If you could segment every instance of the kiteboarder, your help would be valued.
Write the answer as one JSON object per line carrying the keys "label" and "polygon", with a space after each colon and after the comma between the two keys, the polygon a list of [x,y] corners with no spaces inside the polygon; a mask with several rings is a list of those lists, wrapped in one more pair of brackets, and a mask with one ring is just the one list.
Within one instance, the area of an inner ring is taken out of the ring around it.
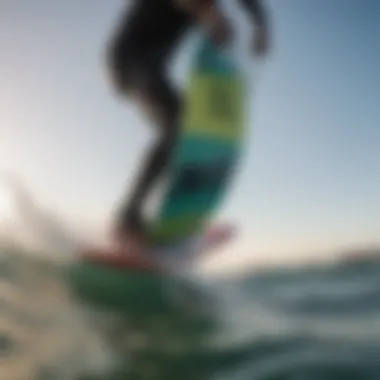
{"label": "kiteboarder", "polygon": [[[146,227],[142,211],[147,195],[165,172],[178,134],[181,105],[181,97],[168,76],[167,67],[169,60],[190,29],[197,26],[204,28],[215,43],[221,46],[232,40],[232,31],[226,16],[214,0],[133,0],[132,4],[125,11],[109,44],[107,53],[109,70],[113,86],[119,94],[132,96],[150,117],[158,135],[157,139],[146,155],[146,160],[140,171],[128,199],[123,199],[115,222],[115,238],[122,250],[139,251],[144,246]],[[252,45],[254,53],[265,56],[269,47],[269,36],[267,15],[260,0],[239,0],[255,27]]]}

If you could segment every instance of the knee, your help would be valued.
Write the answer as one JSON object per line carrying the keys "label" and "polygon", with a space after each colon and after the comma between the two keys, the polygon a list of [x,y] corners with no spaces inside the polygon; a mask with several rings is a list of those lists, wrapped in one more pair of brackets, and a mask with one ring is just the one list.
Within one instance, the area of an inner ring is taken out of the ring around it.
{"label": "knee", "polygon": [[[157,96],[153,96],[155,103],[156,109],[159,111],[161,123],[160,123],[163,130],[162,133],[168,136],[167,139],[170,140],[171,136],[176,133],[179,126],[179,121],[181,109],[181,103],[180,94],[172,88],[168,82],[164,82],[159,88],[156,88],[150,93]],[[159,84],[161,83],[157,81]]]}
{"label": "knee", "polygon": [[164,157],[169,157],[171,154],[174,148],[175,144],[177,140],[178,134],[176,129],[173,129],[169,130],[165,130],[161,131],[160,135],[157,141],[157,145],[159,146],[159,150]]}
{"label": "knee", "polygon": [[133,79],[135,75],[134,70],[134,66],[131,59],[133,56],[127,44],[122,40],[117,38],[110,43],[107,47],[106,52],[106,65],[109,76],[111,79],[112,84],[118,92],[128,92],[131,90]]}

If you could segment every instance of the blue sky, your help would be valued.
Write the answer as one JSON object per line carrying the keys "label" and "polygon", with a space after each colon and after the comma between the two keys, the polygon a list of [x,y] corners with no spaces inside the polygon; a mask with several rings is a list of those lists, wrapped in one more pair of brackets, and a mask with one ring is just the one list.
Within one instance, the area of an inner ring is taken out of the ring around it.
{"label": "blue sky", "polygon": [[[313,252],[317,253],[355,244],[380,242],[380,74],[380,50],[378,46],[380,3],[376,0],[285,0],[267,1],[271,13],[273,28],[273,52],[261,69],[255,92],[250,101],[250,133],[244,164],[220,217],[238,221],[241,226],[241,235],[231,253],[250,261],[255,254],[260,255],[262,260],[281,260]],[[22,0],[4,1],[0,15],[0,168],[15,172],[29,184],[41,200],[69,219],[82,223],[102,223],[110,217],[112,209],[132,177],[146,145],[152,137],[148,123],[136,107],[115,97],[107,81],[104,64],[105,44],[113,30],[122,1],[85,0],[81,1]],[[179,53],[173,68],[174,77],[183,84],[194,40],[190,36]],[[255,83],[257,64],[241,54],[250,79]],[[246,31],[241,13],[232,9],[230,17]]]}

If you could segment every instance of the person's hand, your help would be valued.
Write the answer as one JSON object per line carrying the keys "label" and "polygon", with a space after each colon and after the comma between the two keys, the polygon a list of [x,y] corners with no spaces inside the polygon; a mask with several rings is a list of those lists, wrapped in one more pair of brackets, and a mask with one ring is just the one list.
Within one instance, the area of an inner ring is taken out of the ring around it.
{"label": "person's hand", "polygon": [[231,41],[232,37],[232,30],[230,25],[226,18],[219,14],[220,15],[214,15],[213,19],[211,21],[210,28],[209,32],[210,32],[211,37],[216,44],[220,46],[223,46],[227,44]]}
{"label": "person's hand", "polygon": [[207,31],[212,39],[214,43],[220,46],[226,45],[232,38],[232,29],[228,21],[217,7],[212,6],[206,8],[202,10],[199,14],[200,23],[204,26]]}
{"label": "person's hand", "polygon": [[252,46],[254,54],[259,57],[264,57],[268,54],[270,46],[270,42],[269,35],[268,31],[266,27],[261,26],[256,29],[253,40],[253,46]]}

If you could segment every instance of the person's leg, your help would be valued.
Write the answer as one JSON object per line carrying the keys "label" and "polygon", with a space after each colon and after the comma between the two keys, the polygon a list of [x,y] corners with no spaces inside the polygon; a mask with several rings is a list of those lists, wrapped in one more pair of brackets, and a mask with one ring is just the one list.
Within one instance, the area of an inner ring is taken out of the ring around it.
{"label": "person's leg", "polygon": [[132,189],[129,197],[123,201],[118,214],[116,232],[119,237],[125,235],[127,240],[132,235],[133,240],[144,235],[144,226],[143,209],[146,199],[153,187],[162,176],[170,161],[170,157],[178,134],[180,110],[180,96],[166,75],[166,64],[191,24],[189,16],[170,8],[170,10],[155,2],[142,3],[136,3],[135,8],[121,19],[121,23],[116,36],[113,40],[108,53],[109,64],[113,81],[116,88],[121,94],[128,95],[137,100],[145,112],[151,116],[152,122],[157,128],[158,138],[148,152]]}
{"label": "person's leg", "polygon": [[163,175],[168,166],[176,139],[178,134],[180,107],[179,95],[167,79],[161,70],[154,71],[152,69],[148,72],[143,72],[138,76],[142,79],[137,87],[136,94],[141,105],[144,111],[148,113],[152,118],[153,123],[158,127],[158,135],[156,140],[147,153],[144,161],[130,195],[128,199],[124,200],[121,208],[119,217],[120,227],[126,231],[134,233],[144,232],[143,207],[146,199],[156,183]]}
{"label": "person's leg", "polygon": [[116,223],[116,232],[119,236],[124,234],[135,238],[143,237],[145,225],[143,215],[143,207],[146,199],[155,184],[162,176],[169,163],[171,154],[178,134],[180,107],[180,96],[167,77],[164,68],[165,54],[158,52],[143,53],[139,51],[132,51],[126,40],[122,40],[112,49],[111,68],[113,76],[119,91],[137,100],[144,112],[148,113],[157,129],[157,139],[149,150],[128,199],[124,199],[120,208]]}

